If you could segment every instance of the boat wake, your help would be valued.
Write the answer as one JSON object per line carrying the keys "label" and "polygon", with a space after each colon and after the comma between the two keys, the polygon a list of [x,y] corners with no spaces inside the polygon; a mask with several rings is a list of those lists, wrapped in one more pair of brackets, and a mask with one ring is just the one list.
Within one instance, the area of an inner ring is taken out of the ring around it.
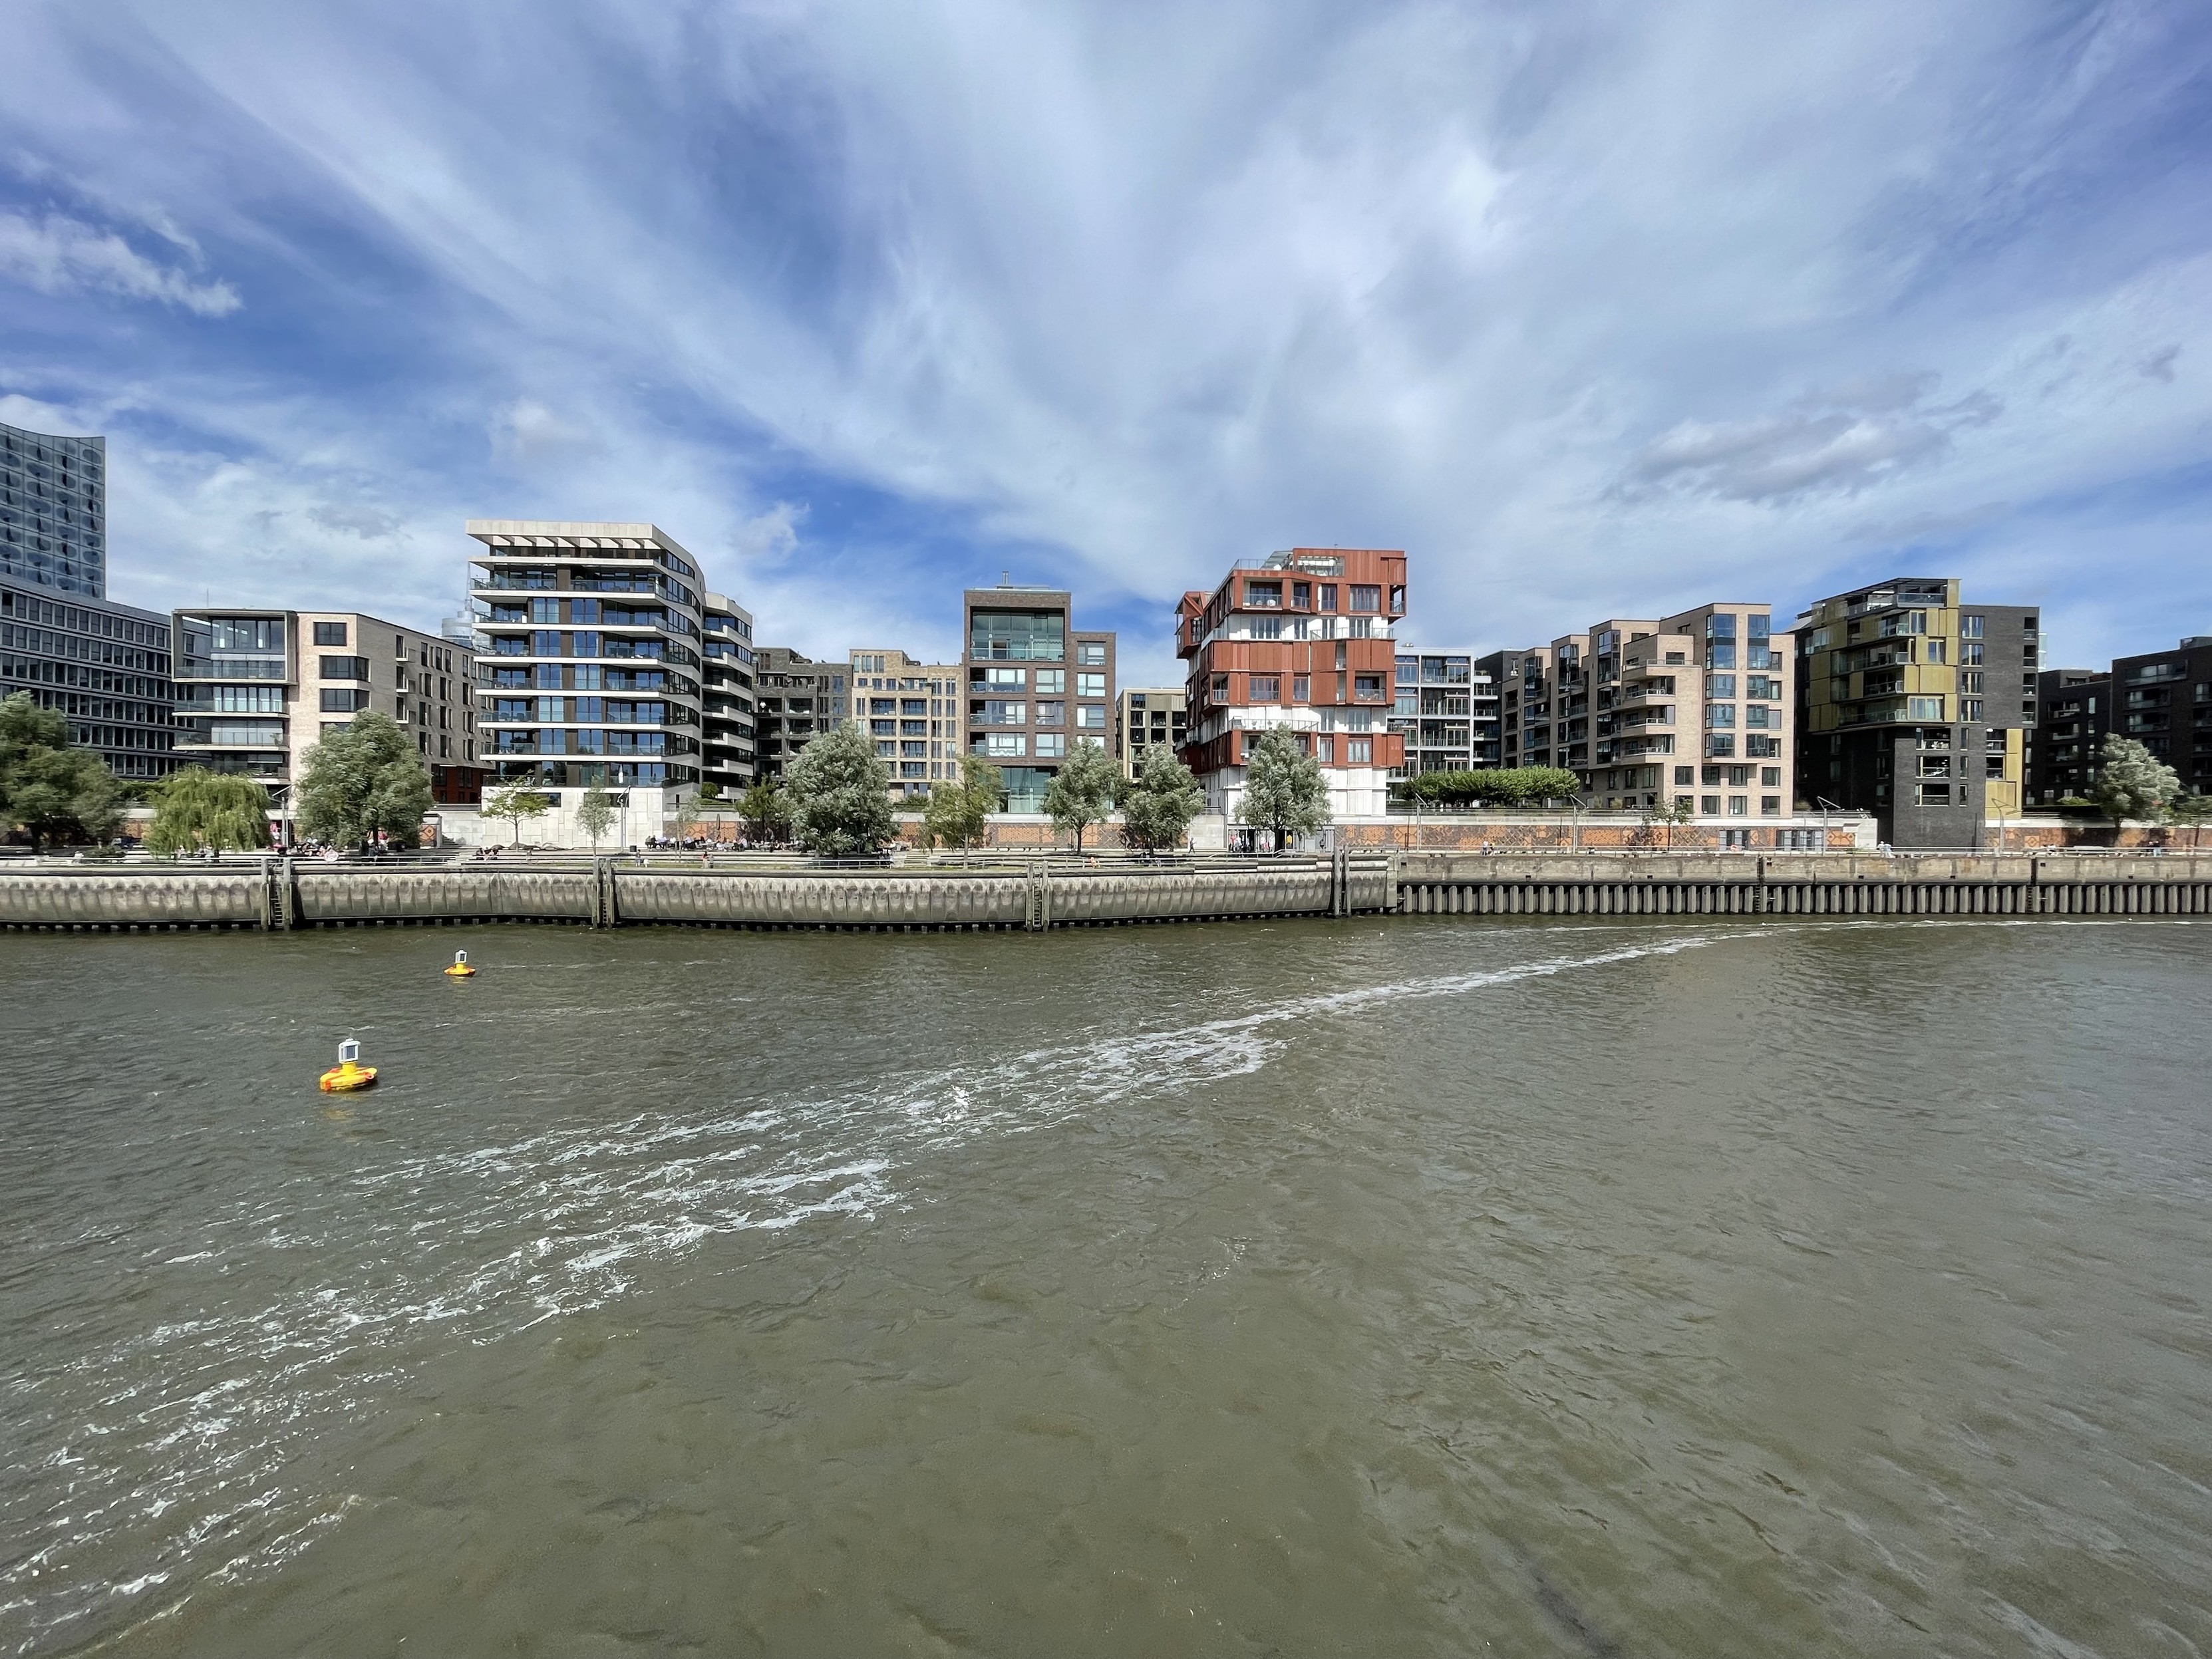
{"label": "boat wake", "polygon": [[[96,1343],[66,1369],[0,1378],[8,1393],[14,1455],[0,1486],[0,1534],[13,1540],[0,1571],[0,1642],[21,1656],[82,1640],[101,1628],[173,1612],[198,1585],[265,1574],[304,1549],[361,1500],[290,1484],[285,1471],[311,1437],[370,1413],[427,1360],[459,1343],[485,1344],[631,1294],[646,1265],[680,1260],[720,1235],[867,1220],[908,1202],[899,1174],[928,1156],[982,1137],[1035,1132],[1126,1101],[1186,1096],[1206,1083],[1255,1073],[1335,1016],[1676,954],[1752,933],[1713,932],[1597,950],[1571,949],[1514,964],[1286,999],[1239,1015],[1143,1033],[1096,1031],[1023,1052],[890,1076],[831,1096],[752,1101],[704,1115],[658,1108],[586,1127],[570,1125],[464,1152],[384,1158],[340,1183],[302,1177],[208,1217],[149,1270],[171,1276],[158,1299],[206,1310]],[[280,1295],[239,1297],[236,1285],[283,1284]]]}

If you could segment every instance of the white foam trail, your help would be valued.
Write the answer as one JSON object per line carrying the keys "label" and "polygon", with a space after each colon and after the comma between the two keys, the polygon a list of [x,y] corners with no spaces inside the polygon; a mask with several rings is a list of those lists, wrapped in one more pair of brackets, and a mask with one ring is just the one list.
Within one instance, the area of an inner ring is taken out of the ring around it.
{"label": "white foam trail", "polygon": [[0,1614],[18,1623],[17,1655],[76,1639],[113,1599],[167,1594],[178,1606],[195,1584],[258,1574],[304,1550],[356,1500],[287,1486],[283,1468],[315,1424],[369,1407],[421,1358],[457,1340],[482,1344],[625,1295],[640,1265],[693,1254],[713,1237],[754,1229],[780,1232],[823,1217],[870,1218],[901,1202],[894,1172],[923,1156],[986,1135],[1030,1132],[1109,1104],[1261,1071],[1302,1024],[1393,1002],[1447,997],[1775,933],[1704,933],[1289,999],[1234,1016],[1152,1032],[1111,1033],[893,1078],[830,1098],[757,1105],[700,1120],[653,1109],[609,1126],[566,1127],[461,1152],[402,1158],[359,1175],[309,1222],[277,1194],[214,1218],[198,1248],[157,1266],[304,1254],[325,1277],[265,1306],[157,1326],[52,1373],[15,1380],[13,1408],[47,1447],[29,1459],[68,1473],[0,1491],[0,1531],[28,1546],[0,1575]]}

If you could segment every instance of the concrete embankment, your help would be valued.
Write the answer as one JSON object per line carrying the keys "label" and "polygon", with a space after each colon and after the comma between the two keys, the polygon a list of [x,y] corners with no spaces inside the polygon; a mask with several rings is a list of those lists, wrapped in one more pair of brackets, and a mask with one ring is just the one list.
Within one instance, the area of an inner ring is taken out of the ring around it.
{"label": "concrete embankment", "polygon": [[0,871],[0,927],[107,929],[224,927],[280,930],[315,926],[507,921],[560,921],[600,927],[661,924],[792,928],[1043,930],[1053,927],[1388,911],[1396,903],[1389,860],[1339,857],[1237,864],[1206,862],[1175,867],[1053,866],[1039,860],[1024,867],[886,869],[696,868],[602,860],[564,868],[470,864],[392,868],[311,865],[280,859],[209,871],[173,868]]}
{"label": "concrete embankment", "polygon": [[700,925],[760,928],[1020,929],[1218,919],[1382,914],[2212,915],[2212,857],[1686,854],[1482,854],[1439,853],[1239,861],[1200,860],[1187,866],[1029,864],[1022,866],[836,869],[637,865],[611,860],[559,866],[331,866],[276,859],[205,870],[172,866],[0,870],[0,927],[49,929],[252,928],[529,921],[591,926]]}

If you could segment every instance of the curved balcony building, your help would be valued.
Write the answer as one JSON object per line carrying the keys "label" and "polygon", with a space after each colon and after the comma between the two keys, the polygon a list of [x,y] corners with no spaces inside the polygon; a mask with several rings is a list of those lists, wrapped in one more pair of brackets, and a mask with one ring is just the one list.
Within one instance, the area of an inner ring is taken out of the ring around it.
{"label": "curved balcony building", "polygon": [[690,793],[702,780],[703,756],[702,644],[705,592],[696,562],[675,540],[651,524],[471,520],[466,532],[483,546],[470,561],[471,610],[478,642],[478,694],[483,755],[500,782],[529,781],[550,788],[615,786]]}

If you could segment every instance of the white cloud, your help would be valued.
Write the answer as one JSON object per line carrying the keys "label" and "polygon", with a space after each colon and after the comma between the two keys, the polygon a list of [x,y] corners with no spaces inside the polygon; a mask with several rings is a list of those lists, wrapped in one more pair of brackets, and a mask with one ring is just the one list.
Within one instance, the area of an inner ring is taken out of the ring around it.
{"label": "white cloud", "polygon": [[120,235],[52,212],[37,220],[21,213],[0,212],[0,275],[48,294],[93,291],[177,307],[204,317],[223,317],[239,309],[241,302],[236,290],[225,282],[200,283],[174,268],[161,265],[137,252]]}
{"label": "white cloud", "polygon": [[[200,132],[250,135],[201,159],[146,143],[107,86],[17,77],[5,89],[78,177],[126,178],[112,199],[156,201],[224,252],[257,223],[274,276],[329,265],[252,192],[276,179],[429,295],[392,310],[392,348],[427,386],[421,411],[348,409],[343,385],[298,429],[370,470],[315,497],[397,514],[413,536],[435,497],[454,511],[655,519],[694,548],[775,634],[945,630],[953,580],[1018,563],[1155,625],[1170,596],[1243,555],[1300,540],[1401,544],[1413,552],[1417,631],[1493,645],[1759,588],[1785,605],[1933,542],[1994,582],[2039,569],[2058,502],[2121,498],[2200,457],[2212,422],[2203,224],[2185,210],[2205,179],[2185,119],[2208,55],[2184,8],[2153,3],[2057,13],[1994,3],[1785,9],[1737,0],[1638,9],[1467,3],[1039,9],[964,3],[688,12],[609,5],[582,25],[542,7],[306,13],[274,32],[242,13],[144,14]],[[2143,605],[2212,602],[2212,574],[2190,561],[2141,578]],[[848,483],[884,500],[861,540],[830,507]],[[933,528],[927,568],[900,545],[897,504]],[[1124,647],[1148,676],[1168,672],[1164,626]],[[410,441],[416,414],[462,441]],[[2105,544],[2169,546],[2163,527]],[[304,445],[270,424],[269,457]]]}

